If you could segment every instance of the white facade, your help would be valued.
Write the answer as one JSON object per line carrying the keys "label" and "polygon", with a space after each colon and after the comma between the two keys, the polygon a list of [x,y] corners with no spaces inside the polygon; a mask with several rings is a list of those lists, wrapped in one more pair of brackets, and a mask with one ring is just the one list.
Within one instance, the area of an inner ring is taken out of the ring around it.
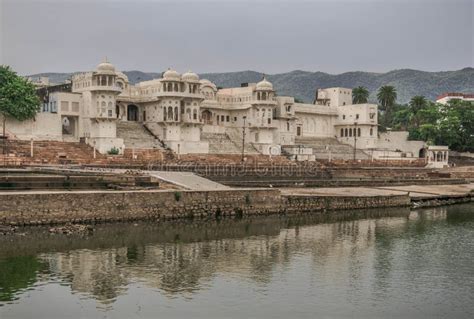
{"label": "white facade", "polygon": [[449,149],[448,146],[429,146],[426,150],[426,157],[428,165],[427,164],[428,167],[437,168],[443,168],[448,166],[449,153]]}
{"label": "white facade", "polygon": [[[132,85],[125,74],[116,70],[112,64],[103,61],[94,71],[74,75],[67,90],[54,91],[52,86],[41,90],[51,89],[39,114],[34,121],[17,122],[10,120],[7,129],[11,135],[25,139],[30,138],[71,141],[83,140],[104,154],[116,147],[121,153],[127,146],[122,139],[117,138],[117,123],[121,121],[140,122],[152,134],[177,153],[209,153],[209,142],[201,137],[202,133],[227,135],[231,140],[242,141],[245,126],[245,143],[251,145],[261,154],[279,155],[283,146],[301,145],[303,140],[329,139],[356,147],[361,150],[370,150],[377,158],[377,150],[390,151],[400,150],[415,155],[410,146],[399,137],[391,139],[378,140],[377,104],[352,104],[352,89],[336,87],[318,90],[313,103],[296,103],[293,97],[277,96],[272,84],[264,77],[259,83],[246,83],[240,87],[219,89],[210,80],[199,79],[198,75],[190,71],[182,74],[170,69],[163,73],[161,78],[142,82]],[[301,153],[301,148],[293,148],[293,155],[312,157]]]}
{"label": "white facade", "polygon": [[436,102],[442,104],[447,104],[447,102],[453,99],[456,99],[464,101],[469,101],[474,102],[474,94],[460,93],[444,93],[436,98]]}

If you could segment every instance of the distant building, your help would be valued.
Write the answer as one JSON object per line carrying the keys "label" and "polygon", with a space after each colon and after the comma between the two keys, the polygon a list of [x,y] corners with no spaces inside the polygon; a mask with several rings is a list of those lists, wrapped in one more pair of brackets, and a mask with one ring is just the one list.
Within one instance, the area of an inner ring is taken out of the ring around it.
{"label": "distant building", "polygon": [[457,99],[465,101],[473,101],[474,103],[474,93],[455,93],[451,92],[449,93],[445,93],[437,97],[436,100],[437,103],[446,104],[448,101],[453,99]]}

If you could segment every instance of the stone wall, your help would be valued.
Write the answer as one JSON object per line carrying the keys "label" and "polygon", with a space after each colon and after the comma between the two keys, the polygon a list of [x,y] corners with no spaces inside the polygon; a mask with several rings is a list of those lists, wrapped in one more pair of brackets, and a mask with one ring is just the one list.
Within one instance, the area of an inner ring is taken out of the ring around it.
{"label": "stone wall", "polygon": [[335,210],[358,209],[385,207],[409,206],[411,203],[408,194],[402,195],[376,196],[361,196],[357,197],[353,196],[322,196],[300,195],[283,196],[287,201],[286,210],[288,212],[307,212],[321,210]]}
{"label": "stone wall", "polygon": [[293,195],[282,196],[278,189],[239,189],[237,190],[200,191],[94,191],[60,192],[50,193],[42,192],[4,193],[0,194],[0,225],[30,225],[71,223],[89,223],[157,219],[161,220],[183,218],[217,218],[223,216],[240,216],[264,214],[310,212],[314,211],[405,206],[411,204],[408,195],[371,196],[360,197],[340,196],[315,196]]}
{"label": "stone wall", "polygon": [[62,192],[48,193],[42,192],[20,193],[0,193],[0,224],[23,225],[31,225],[79,222],[91,223],[105,221],[117,221],[151,219],[166,219],[199,217],[203,218],[236,215],[268,214],[281,211],[281,198],[279,190],[271,190],[241,189],[243,190],[221,191],[124,191]]}

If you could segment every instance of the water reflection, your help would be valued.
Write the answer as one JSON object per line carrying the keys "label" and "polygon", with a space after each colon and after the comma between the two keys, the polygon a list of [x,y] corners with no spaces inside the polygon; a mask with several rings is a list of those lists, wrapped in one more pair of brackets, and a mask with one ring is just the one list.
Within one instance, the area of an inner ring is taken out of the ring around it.
{"label": "water reflection", "polygon": [[[46,285],[58,282],[70,288],[72,293],[91,298],[110,311],[120,297],[128,298],[131,289],[142,287],[170,299],[183,298],[190,300],[214,291],[223,278],[227,281],[253,287],[257,295],[275,294],[277,289],[285,289],[295,298],[347,303],[347,307],[361,308],[369,300],[374,304],[393,297],[404,301],[404,291],[413,291],[412,301],[423,302],[421,294],[440,289],[438,283],[457,285],[459,290],[467,293],[459,302],[473,296],[473,270],[474,216],[471,204],[414,211],[399,209],[379,211],[362,211],[331,215],[256,218],[250,219],[167,224],[138,224],[100,225],[91,237],[49,235],[46,231],[33,232],[27,236],[0,239],[0,301],[13,303],[11,310],[22,301],[21,295],[38,281]],[[458,295],[456,291],[444,291],[448,294]],[[308,279],[297,285],[303,277]]]}

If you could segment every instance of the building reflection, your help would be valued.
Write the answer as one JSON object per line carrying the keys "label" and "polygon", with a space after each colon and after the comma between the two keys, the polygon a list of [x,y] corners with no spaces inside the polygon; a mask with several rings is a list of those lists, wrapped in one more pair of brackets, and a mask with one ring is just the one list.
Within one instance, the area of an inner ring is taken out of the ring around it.
{"label": "building reflection", "polygon": [[348,266],[353,280],[358,279],[356,257],[364,254],[374,246],[376,229],[381,222],[385,225],[402,225],[407,222],[408,210],[396,214],[404,216],[379,219],[354,219],[362,216],[342,215],[332,223],[321,223],[321,216],[297,216],[289,219],[275,217],[267,219],[231,221],[199,226],[193,225],[180,225],[161,234],[167,240],[102,249],[79,249],[64,253],[39,254],[41,261],[48,263],[51,274],[58,276],[65,282],[69,282],[73,291],[89,295],[103,304],[111,303],[120,295],[125,293],[130,283],[138,283],[152,289],[157,289],[167,296],[190,295],[209,286],[217,275],[249,280],[263,286],[271,282],[277,268],[286,270],[294,258],[309,256],[314,271],[324,271],[325,278],[330,281],[349,280],[340,276],[341,264]]}
{"label": "building reflection", "polygon": [[[420,251],[410,251],[411,247],[400,253],[397,243],[403,239],[416,240],[417,236],[429,236],[429,223],[445,222],[451,218],[446,207],[412,212],[406,209],[348,212],[337,215],[305,215],[289,217],[278,217],[168,224],[105,225],[99,226],[93,236],[72,238],[62,241],[54,236],[38,234],[38,239],[31,236],[19,240],[11,247],[0,252],[0,261],[17,257],[8,249],[16,250],[17,254],[36,255],[37,265],[44,265],[41,271],[51,278],[56,278],[69,286],[73,292],[83,294],[93,298],[103,305],[112,305],[119,295],[126,294],[130,285],[135,284],[159,291],[168,297],[183,296],[191,297],[195,292],[211,287],[217,277],[246,280],[265,287],[277,276],[283,275],[292,268],[291,264],[297,262],[308,262],[311,272],[317,273],[322,285],[326,282],[344,284],[355,290],[370,276],[378,292],[382,294],[393,271],[392,266],[401,253],[420,255]],[[10,296],[3,299],[13,299],[15,284],[0,280],[2,291],[10,291]],[[35,277],[30,275],[40,271],[35,268],[17,289],[17,291],[27,287]],[[373,267],[368,269],[362,265],[368,260],[372,260]],[[414,263],[419,263],[427,256],[423,254],[421,259],[409,259]],[[393,217],[380,217],[385,214]],[[3,273],[4,277],[11,274]]]}

